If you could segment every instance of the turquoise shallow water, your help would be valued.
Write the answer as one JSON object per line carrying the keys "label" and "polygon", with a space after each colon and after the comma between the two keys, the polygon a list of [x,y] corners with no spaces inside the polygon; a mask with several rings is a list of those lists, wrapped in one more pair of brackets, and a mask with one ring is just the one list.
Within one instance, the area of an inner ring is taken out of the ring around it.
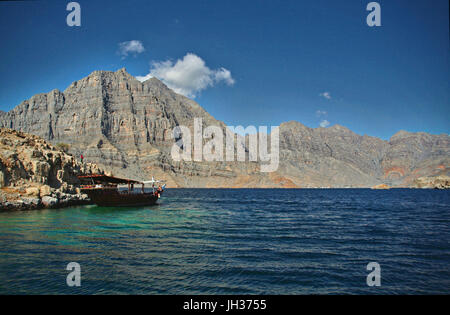
{"label": "turquoise shallow water", "polygon": [[[0,213],[0,294],[199,294],[436,294],[448,294],[450,286],[450,191],[400,189],[384,191],[339,189],[317,190],[252,190],[168,189],[159,205],[153,207],[118,209],[89,206],[50,210]],[[81,266],[81,287],[67,287],[66,282],[66,264],[77,261]],[[367,264],[374,261],[381,265],[381,287],[366,286]]]}

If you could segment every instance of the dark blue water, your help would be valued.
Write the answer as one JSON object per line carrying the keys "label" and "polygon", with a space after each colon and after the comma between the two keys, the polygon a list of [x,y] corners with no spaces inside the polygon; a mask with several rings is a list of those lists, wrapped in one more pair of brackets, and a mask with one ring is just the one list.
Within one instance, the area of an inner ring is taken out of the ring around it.
{"label": "dark blue water", "polygon": [[[121,293],[144,294],[407,294],[448,294],[450,290],[450,192],[430,190],[234,190],[181,190],[168,190],[158,206],[143,208],[116,209],[91,206],[52,210],[0,213],[0,294],[7,294],[108,294]],[[67,287],[66,282],[66,264],[77,261],[81,266],[81,287]],[[366,267],[369,262],[378,262],[381,267],[381,287],[368,287],[366,283],[367,272]]]}

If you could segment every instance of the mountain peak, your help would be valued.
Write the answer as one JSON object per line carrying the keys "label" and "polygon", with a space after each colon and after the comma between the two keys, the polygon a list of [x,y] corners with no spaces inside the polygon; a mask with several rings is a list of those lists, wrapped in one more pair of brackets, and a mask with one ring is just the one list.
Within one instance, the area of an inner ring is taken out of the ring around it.
{"label": "mountain peak", "polygon": [[126,68],[124,67],[119,69],[114,73],[114,74],[125,77],[135,80],[137,80],[134,76],[127,72]]}
{"label": "mountain peak", "polygon": [[404,139],[410,137],[426,137],[432,135],[424,132],[410,132],[403,130],[401,130],[396,133],[390,138],[390,142]]}
{"label": "mountain peak", "polygon": [[334,125],[327,128],[328,129],[333,131],[342,132],[349,132],[353,133],[353,131],[352,131],[348,128],[344,126],[338,124],[334,124]]}
{"label": "mountain peak", "polygon": [[281,123],[280,128],[281,129],[285,129],[304,128],[309,128],[307,127],[301,123],[297,121],[293,120],[290,121]]}
{"label": "mountain peak", "polygon": [[406,137],[410,135],[411,135],[411,133],[407,131],[403,130],[401,130],[399,131],[393,135],[391,136],[390,141],[397,139],[405,138]]}
{"label": "mountain peak", "polygon": [[118,76],[123,76],[132,78],[136,79],[132,75],[128,73],[125,67],[124,67],[115,71],[101,70],[95,70],[92,72],[87,76],[77,81],[82,81],[82,80],[94,77],[103,76],[109,76],[113,75]]}

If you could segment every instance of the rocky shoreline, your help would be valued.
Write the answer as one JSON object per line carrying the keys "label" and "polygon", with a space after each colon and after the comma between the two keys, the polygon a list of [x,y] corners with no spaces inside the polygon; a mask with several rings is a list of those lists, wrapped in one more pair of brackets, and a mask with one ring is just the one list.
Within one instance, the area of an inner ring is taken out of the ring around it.
{"label": "rocky shoreline", "polygon": [[79,188],[78,176],[97,173],[105,173],[97,165],[90,163],[83,163],[64,151],[65,145],[54,146],[37,136],[10,129],[0,129],[0,211],[9,210],[28,210],[48,208],[60,208],[70,206],[91,204],[90,200],[86,194],[82,194]]}
{"label": "rocky shoreline", "polygon": [[59,199],[57,195],[49,196],[45,196],[41,198],[37,197],[21,197],[15,200],[11,200],[4,196],[0,196],[1,200],[0,201],[0,210],[5,211],[30,210],[34,210],[50,208],[63,208],[72,206],[85,205],[93,204],[88,197],[84,194],[61,194]]}

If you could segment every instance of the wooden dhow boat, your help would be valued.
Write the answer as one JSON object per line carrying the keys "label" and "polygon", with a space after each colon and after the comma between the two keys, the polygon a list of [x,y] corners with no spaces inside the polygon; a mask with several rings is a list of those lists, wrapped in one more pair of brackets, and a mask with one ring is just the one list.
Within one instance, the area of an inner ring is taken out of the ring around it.
{"label": "wooden dhow boat", "polygon": [[[99,174],[79,176],[78,177],[81,182],[81,191],[89,196],[92,202],[99,206],[112,207],[123,207],[144,206],[153,205],[157,202],[164,190],[166,185],[160,185],[161,181],[155,181],[152,177],[152,181],[139,181],[128,179],[124,179],[116,177]],[[144,186],[151,183],[151,189]]]}

